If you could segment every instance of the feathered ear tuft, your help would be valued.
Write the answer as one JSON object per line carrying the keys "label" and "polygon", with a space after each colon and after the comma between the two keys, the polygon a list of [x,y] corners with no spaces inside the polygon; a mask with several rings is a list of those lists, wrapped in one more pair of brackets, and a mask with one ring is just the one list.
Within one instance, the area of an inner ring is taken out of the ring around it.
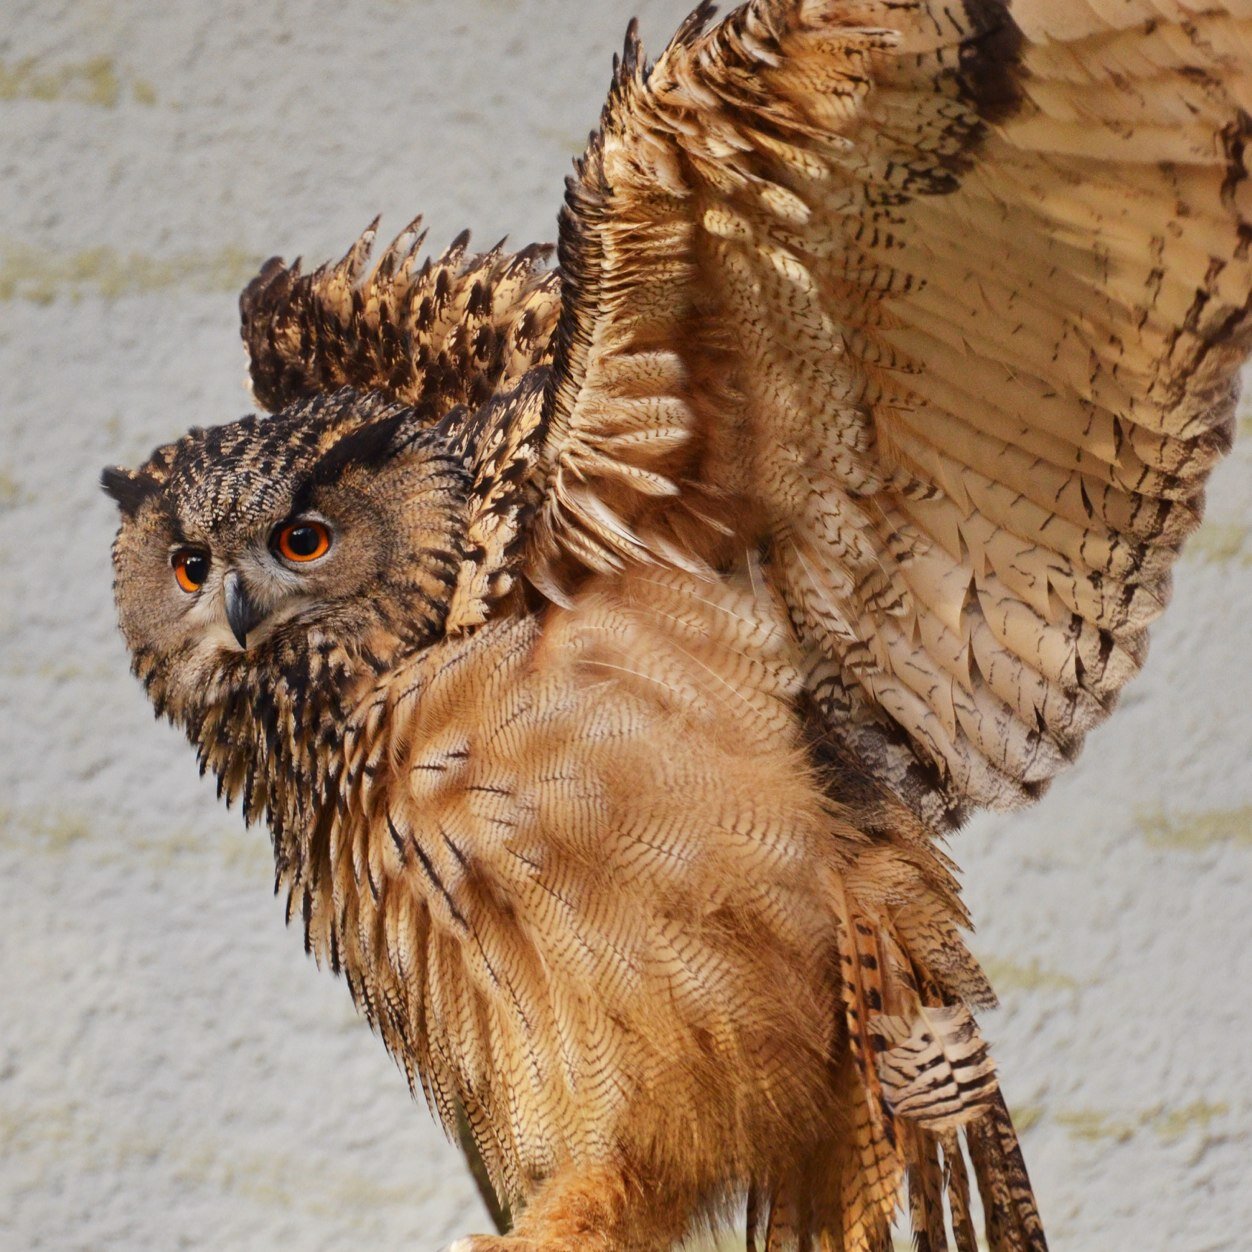
{"label": "feathered ear tuft", "polygon": [[144,501],[158,492],[160,484],[148,474],[117,467],[106,467],[101,474],[101,487],[115,502],[127,518],[133,518]]}
{"label": "feathered ear tuft", "polygon": [[312,481],[320,485],[331,483],[349,466],[357,467],[378,468],[394,454],[405,440],[404,422],[413,415],[411,409],[400,409],[365,424],[336,441],[319,460],[311,476]]}

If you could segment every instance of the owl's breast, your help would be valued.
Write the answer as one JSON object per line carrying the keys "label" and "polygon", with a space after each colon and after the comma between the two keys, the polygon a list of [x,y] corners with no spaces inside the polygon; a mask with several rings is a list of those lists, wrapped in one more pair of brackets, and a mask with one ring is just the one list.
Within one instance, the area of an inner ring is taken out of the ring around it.
{"label": "owl's breast", "polygon": [[[546,1169],[550,1152],[599,1151],[623,1104],[666,1090],[676,1129],[696,1111],[682,1106],[699,1092],[725,1090],[730,1101],[768,1096],[786,1108],[791,1056],[823,1054],[834,1019],[829,976],[836,930],[828,900],[839,837],[808,762],[793,701],[799,685],[789,632],[773,602],[754,593],[749,579],[714,582],[654,569],[584,590],[571,608],[501,621],[437,646],[393,682],[377,747],[331,838],[332,890],[322,936],[390,1044],[448,1118],[467,1097],[492,1104],[487,1120],[513,1137],[498,1156]],[[724,1080],[727,1065],[751,1074],[730,1088]]]}

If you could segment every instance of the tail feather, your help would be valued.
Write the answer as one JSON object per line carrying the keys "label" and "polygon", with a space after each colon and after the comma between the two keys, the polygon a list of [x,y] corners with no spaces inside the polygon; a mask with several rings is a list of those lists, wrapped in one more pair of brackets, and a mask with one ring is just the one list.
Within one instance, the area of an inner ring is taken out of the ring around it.
{"label": "tail feather", "polygon": [[[832,1072],[834,1099],[848,1117],[838,1141],[816,1147],[813,1158],[752,1198],[769,1197],[762,1252],[890,1252],[892,1222],[904,1188],[916,1252],[979,1252],[967,1151],[984,1207],[988,1252],[1046,1252],[1047,1245],[1019,1145],[990,1057],[967,1005],[943,992],[926,969],[915,964],[889,914],[864,902],[841,882],[834,893],[840,916],[839,953],[846,1053]],[[756,1252],[765,1204],[750,1205],[749,1248]]]}
{"label": "tail feather", "polygon": [[809,1162],[811,1168],[793,1177],[771,1197],[764,1235],[764,1252],[816,1252],[821,1243],[820,1223],[814,1220],[813,1207],[814,1187],[817,1162]]}
{"label": "tail feather", "polygon": [[900,1186],[903,1166],[892,1143],[883,1135],[882,1124],[871,1116],[869,1099],[863,1098],[856,1103],[853,1127],[854,1150],[842,1173],[841,1200],[844,1252],[874,1252],[885,1244]]}
{"label": "tail feather", "polygon": [[762,1232],[762,1224],[764,1220],[761,1192],[759,1185],[754,1182],[748,1189],[746,1204],[746,1252],[758,1252],[758,1240]]}
{"label": "tail feather", "polygon": [[936,1131],[971,1123],[986,1107],[997,1087],[994,1064],[968,1009],[961,1005],[930,1007],[917,1000],[911,1019],[884,1014],[870,1023],[870,1030],[885,1046],[877,1058],[877,1072],[884,1096],[895,1116]]}
{"label": "tail feather", "polygon": [[972,1217],[971,1195],[968,1175],[963,1154],[957,1132],[948,1131],[941,1138],[944,1160],[945,1184],[951,1213],[953,1233],[957,1252],[979,1252],[977,1237]]}
{"label": "tail feather", "polygon": [[795,1209],[795,1200],[791,1194],[779,1195],[770,1207],[765,1233],[764,1252],[785,1252],[789,1249],[796,1249],[796,1252],[806,1252],[805,1243],[810,1241],[802,1237],[809,1232],[802,1231]]}
{"label": "tail feather", "polygon": [[901,1136],[907,1162],[908,1205],[916,1252],[949,1252],[944,1211],[944,1173],[939,1159],[938,1146],[933,1136],[907,1128]]}
{"label": "tail feather", "polygon": [[1001,1093],[997,1091],[989,1113],[967,1128],[969,1148],[986,1214],[987,1239],[991,1252],[1046,1252],[1047,1245],[1019,1142]]}

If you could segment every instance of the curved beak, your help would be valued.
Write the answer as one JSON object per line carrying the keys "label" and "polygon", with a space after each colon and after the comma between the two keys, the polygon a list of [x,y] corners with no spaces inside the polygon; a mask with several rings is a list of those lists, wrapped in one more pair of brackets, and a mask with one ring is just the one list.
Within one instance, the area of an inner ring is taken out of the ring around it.
{"label": "curved beak", "polygon": [[247,649],[247,636],[261,621],[264,615],[249,598],[243,579],[237,572],[232,571],[226,574],[224,582],[226,616],[232,632],[242,648]]}

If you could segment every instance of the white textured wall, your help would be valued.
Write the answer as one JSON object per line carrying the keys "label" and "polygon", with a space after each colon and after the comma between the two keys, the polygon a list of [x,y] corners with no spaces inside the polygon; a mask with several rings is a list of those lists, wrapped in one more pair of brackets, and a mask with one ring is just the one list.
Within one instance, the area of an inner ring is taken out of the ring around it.
{"label": "white textured wall", "polygon": [[[0,1069],[0,1249],[430,1249],[483,1221],[459,1164],[332,978],[314,971],[271,896],[266,838],[218,806],[175,733],[153,722],[114,631],[108,560],[114,511],[94,485],[105,462],[133,463],[190,424],[229,420],[247,409],[233,297],[257,260],[275,251],[320,259],[342,250],[376,211],[396,230],[420,208],[440,242],[468,223],[481,243],[551,236],[564,170],[594,120],[628,10],[605,0],[376,0],[154,4],[140,0],[9,1],[0,20]],[[1252,456],[1245,445],[1215,477],[1207,525],[1186,555],[1146,673],[1083,759],[1034,812],[978,822],[955,842],[981,930],[976,943],[1005,999],[988,1021],[1056,1249],[1192,1252],[1252,1247],[1252,890],[1252,709],[1247,652],[1252,605]],[[685,10],[684,0],[635,4],[654,50]]]}

